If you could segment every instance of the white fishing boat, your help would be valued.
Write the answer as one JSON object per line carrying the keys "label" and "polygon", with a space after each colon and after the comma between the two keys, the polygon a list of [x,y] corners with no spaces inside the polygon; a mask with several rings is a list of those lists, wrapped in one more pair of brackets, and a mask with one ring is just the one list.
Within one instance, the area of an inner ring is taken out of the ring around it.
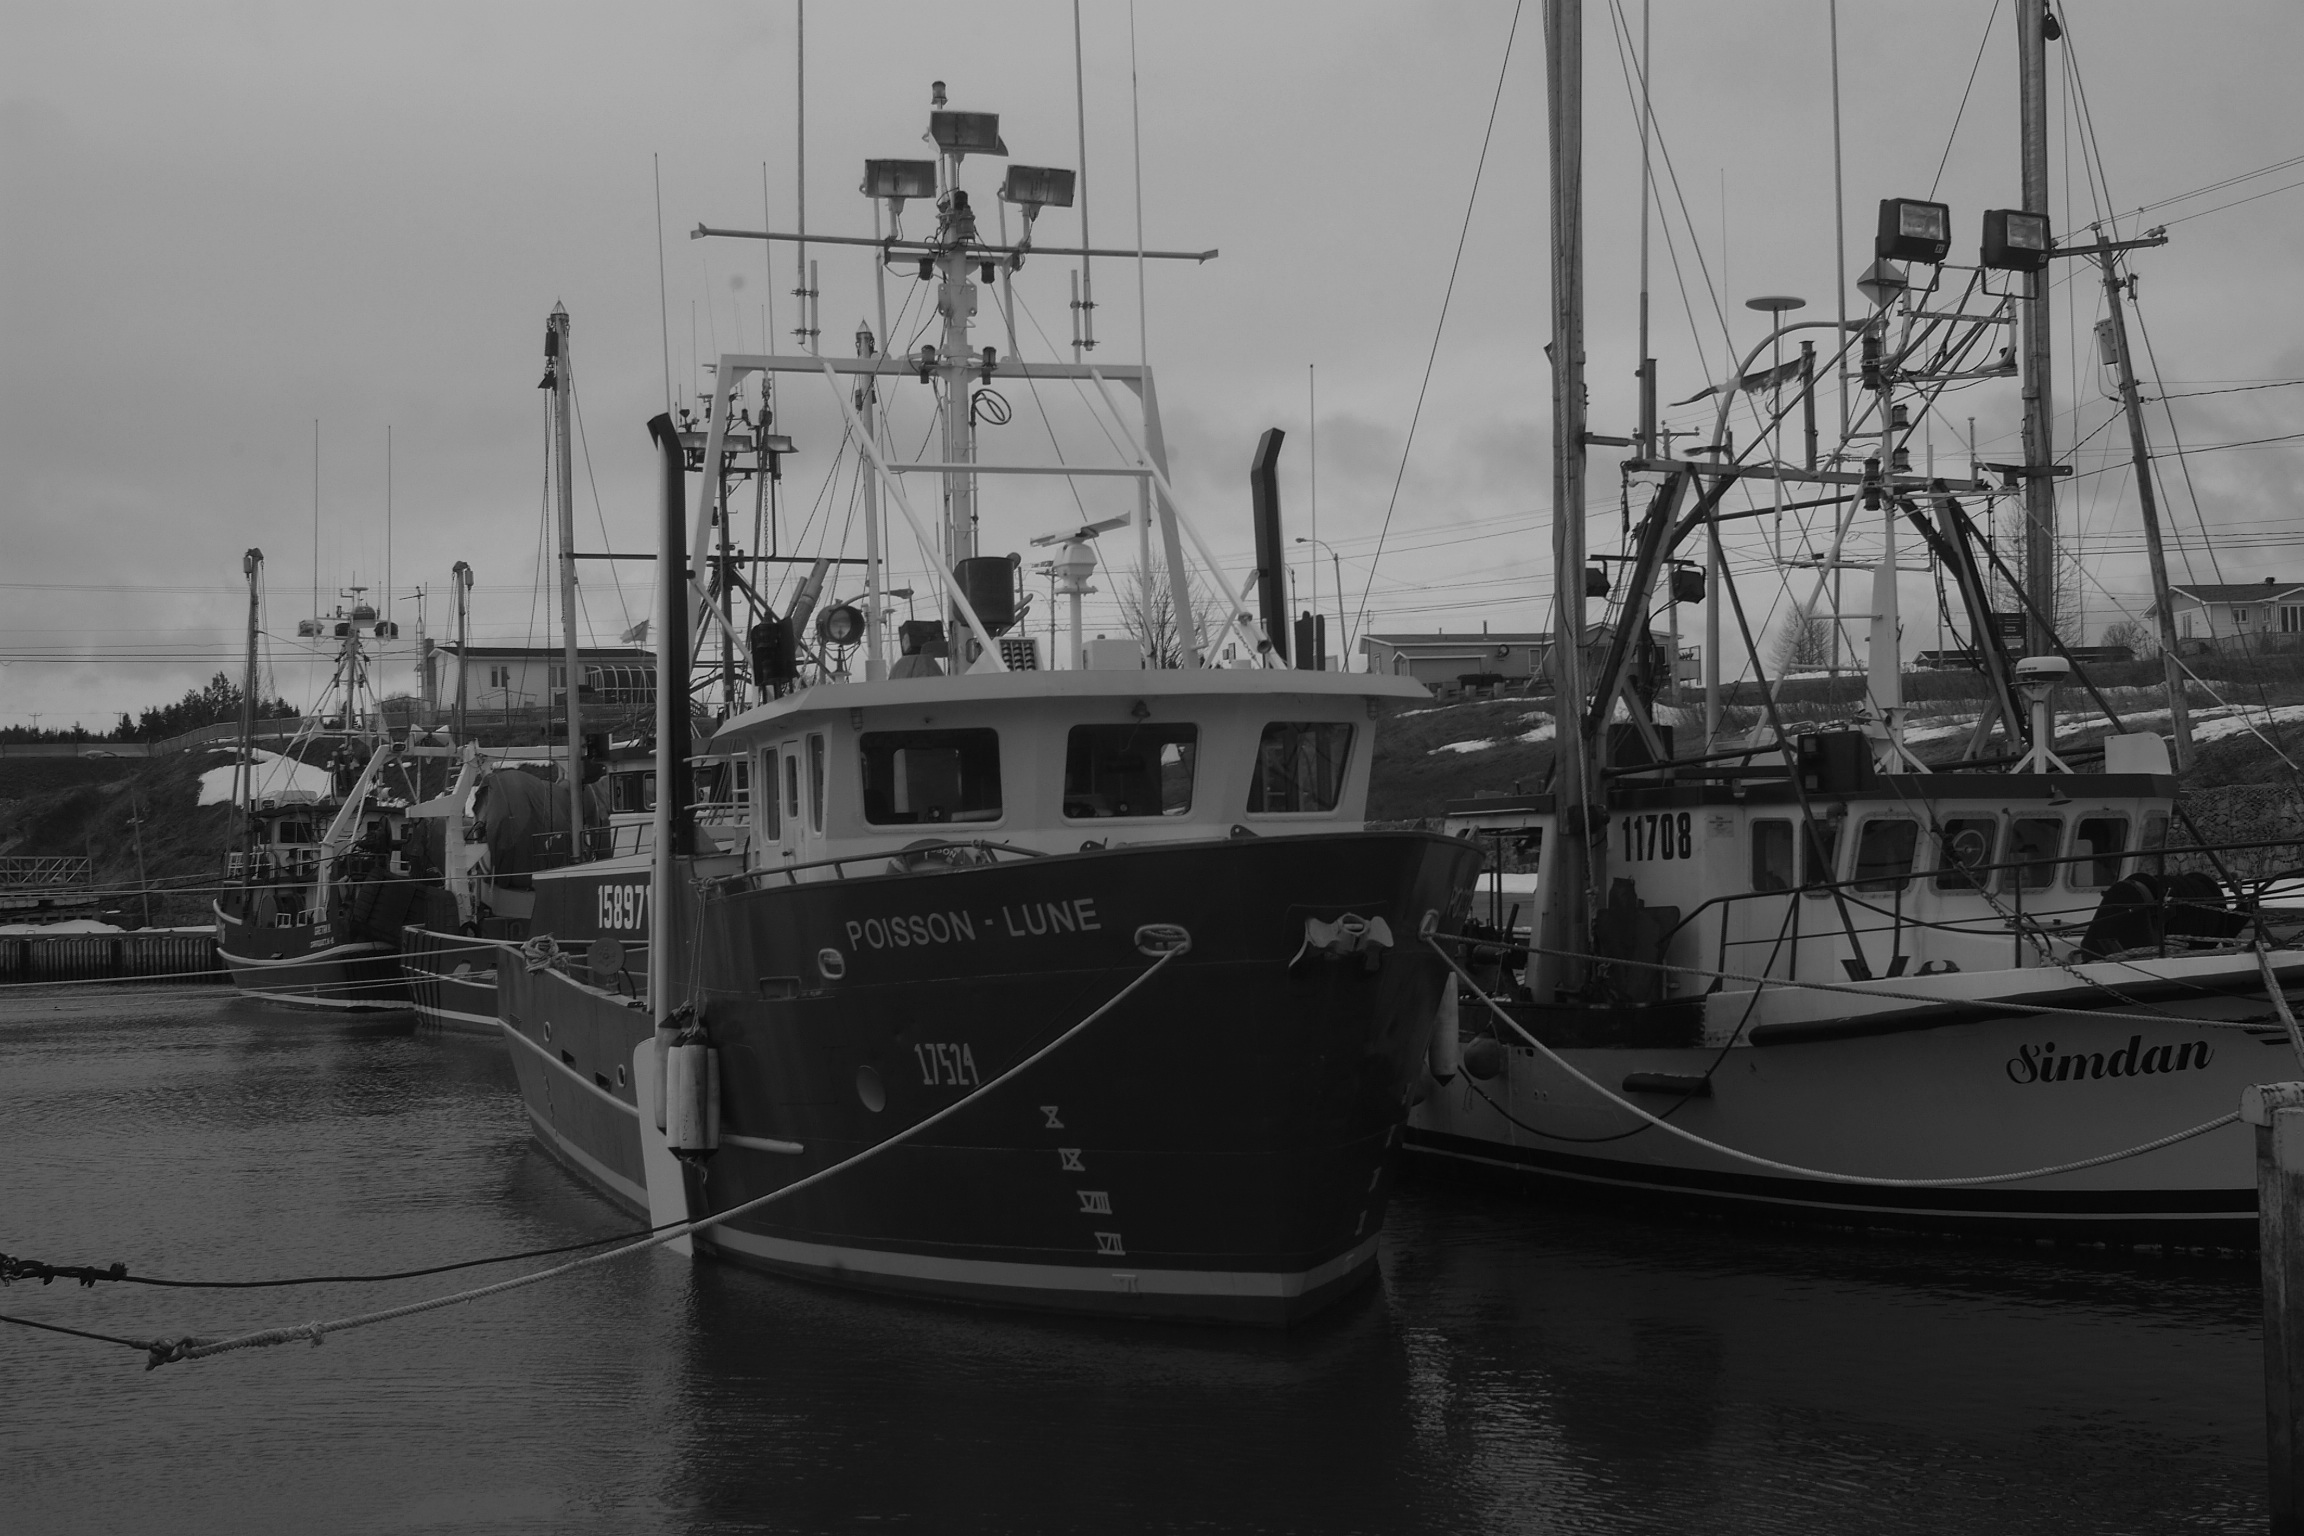
{"label": "white fishing boat", "polygon": [[[2078,259],[2100,263],[2111,312],[2107,333],[2141,464],[2145,452],[2125,338],[2122,254],[2165,237],[2056,239],[2048,218],[2043,80],[2054,23],[2041,0],[2019,0],[2025,146],[2022,207],[1985,212],[1978,260],[1954,259],[1951,210],[1931,200],[1884,199],[1864,316],[1799,322],[1794,299],[1755,299],[1773,327],[1722,383],[1711,456],[1673,455],[1657,428],[1654,362],[1643,360],[1643,410],[1624,471],[1648,504],[1613,583],[1587,568],[1578,139],[1554,134],[1555,472],[1556,678],[1561,752],[1549,792],[1459,804],[1450,829],[1492,850],[1524,894],[1496,894],[1476,929],[1428,941],[1458,965],[1444,997],[1460,1028],[1441,1031],[1408,1146],[1429,1161],[1570,1185],[1822,1218],[2179,1242],[2253,1242],[2257,1194],[2249,1135],[2235,1118],[2243,1087],[2294,1076],[2304,1049],[2286,995],[2304,986],[2304,953],[2203,839],[2188,835],[2168,740],[2121,720],[2056,635],[2047,273]],[[1872,571],[1861,720],[1848,729],[1793,731],[1765,686],[1750,729],[1730,730],[1719,677],[1723,639],[1760,663],[1745,607],[1720,555],[1723,523],[1780,512],[1788,498],[1833,509],[1832,569],[1862,560]],[[1956,587],[1986,701],[1954,760],[1926,763],[1907,734],[1896,577],[1916,548]],[[2025,462],[1949,475],[1912,469],[1913,434],[1946,387],[2020,372],[2026,412]],[[1705,602],[1707,699],[1702,715],[1665,707],[1648,626],[1663,605]],[[1825,364],[1860,380],[1861,404],[1837,449],[1791,446],[1823,371],[1812,358],[1752,371],[1799,333],[1820,330]],[[1580,6],[1551,7],[1553,123],[1576,120]],[[1997,494],[2023,503],[2029,560],[2021,579],[1979,533],[1974,506]],[[2079,771],[2057,751],[2057,719],[2084,695],[2107,717],[2101,764]],[[2179,752],[2184,701],[2150,495],[2144,504]],[[1761,395],[1761,428],[1732,448],[1730,406]],[[1996,587],[2020,604],[2020,649],[1993,605]],[[1586,595],[1609,592],[1609,621],[1595,644]],[[1765,486],[1754,511],[1725,508],[1737,483]]]}

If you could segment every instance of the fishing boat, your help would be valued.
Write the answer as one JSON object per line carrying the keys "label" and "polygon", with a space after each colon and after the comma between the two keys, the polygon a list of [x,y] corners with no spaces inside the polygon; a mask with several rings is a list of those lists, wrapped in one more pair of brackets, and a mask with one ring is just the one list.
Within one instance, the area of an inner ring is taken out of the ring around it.
{"label": "fishing boat", "polygon": [[238,846],[228,854],[223,888],[212,904],[218,953],[241,992],[279,1002],[336,1010],[401,1009],[410,1002],[396,959],[400,927],[419,889],[403,844],[403,824],[417,781],[389,737],[373,685],[371,644],[395,637],[396,628],[367,602],[365,588],[348,588],[332,613],[299,622],[300,637],[334,645],[329,684],[293,739],[276,756],[258,753],[253,738],[261,551],[251,549],[243,559],[249,587],[248,672],[232,801],[239,815]]}
{"label": "fishing boat", "polygon": [[[1841,1222],[2187,1243],[2253,1243],[2257,1208],[2251,1141],[2234,1114],[2246,1086],[2293,1076],[2304,1051],[2288,997],[2304,984],[2304,952],[2185,818],[2168,740],[2113,710],[2057,633],[2047,280],[2057,261],[2095,260],[2105,274],[2109,339],[2135,439],[2179,754],[2184,696],[2125,339],[2123,253],[2165,238],[2056,240],[2048,219],[2043,78],[2054,25],[2040,0],[2019,0],[2024,146],[2023,207],[1986,212],[1977,262],[1953,257],[1950,209],[1927,200],[1883,200],[1864,317],[1797,322],[1792,299],[1755,300],[1774,327],[1721,384],[1710,457],[1672,454],[1656,423],[1654,362],[1644,362],[1642,419],[1624,472],[1648,503],[1613,582],[1588,561],[1580,515],[1555,520],[1557,774],[1545,793],[1461,802],[1448,825],[1493,852],[1493,895],[1474,927],[1427,941],[1452,962],[1434,1060],[1407,1141],[1422,1162],[1578,1189]],[[1795,732],[1763,684],[1749,729],[1731,729],[1720,680],[1722,630],[1760,666],[1745,608],[1720,554],[1724,523],[1781,516],[1787,495],[1832,509],[1831,576],[1869,548],[1869,658],[1858,722]],[[1986,700],[1953,759],[1924,762],[1909,726],[1899,645],[1899,549],[1922,549],[1957,591]],[[1555,135],[1555,229],[1555,507],[1584,507],[1579,140]],[[1947,475],[1911,464],[1917,426],[1948,385],[2020,375],[2026,410],[2024,462]],[[1799,451],[1787,420],[1814,422],[1815,360],[1767,365],[1794,333],[1822,329],[1829,366],[1861,380],[1862,405],[1837,452]],[[1649,622],[1662,605],[1705,602],[1707,701],[1701,713],[1666,703]],[[1563,5],[1550,34],[1554,123],[1575,118],[1579,6]],[[2023,508],[2029,561],[2020,576],[1979,531],[1977,506],[1997,496]],[[2098,763],[2058,744],[2059,714],[2084,690],[2106,719]],[[1732,451],[1730,408],[1760,400],[1761,428]],[[1608,591],[1612,620],[1594,644],[1587,594]],[[1727,510],[1737,484],[1762,486],[1750,510]]]}
{"label": "fishing boat", "polygon": [[[1170,483],[1152,370],[1086,360],[1028,361],[974,345],[971,320],[986,297],[1005,312],[1023,260],[1091,253],[1030,244],[1031,214],[1072,202],[1073,172],[1010,165],[1000,197],[1027,215],[1021,240],[980,232],[964,162],[1003,155],[996,113],[950,111],[939,82],[930,121],[935,160],[870,162],[864,190],[893,217],[909,197],[935,205],[925,238],[809,238],[916,265],[941,324],[937,344],[892,357],[865,326],[855,356],[721,354],[693,446],[670,415],[654,421],[663,485],[654,823],[647,851],[539,873],[526,938],[497,964],[502,1023],[537,1139],[611,1197],[662,1222],[698,1219],[697,1253],[814,1280],[943,1299],[1128,1316],[1282,1325],[1305,1318],[1371,1277],[1409,1094],[1428,1046],[1446,966],[1415,937],[1451,925],[1468,905],[1478,852],[1464,840],[1365,825],[1373,735],[1388,706],[1423,692],[1406,679],[1290,668],[1277,558],[1246,584],[1218,564]],[[862,468],[863,591],[801,627],[771,611],[738,633],[710,587],[728,437],[754,422],[743,392],[755,376],[780,379],[779,409],[816,390]],[[982,552],[1003,509],[978,483],[1051,471],[1132,481],[1136,513],[1049,537],[1066,591],[1086,591],[1099,533],[1128,524],[1165,558],[1143,585],[1176,617],[1172,657],[1071,633],[1066,667],[1019,637],[1018,556]],[[994,378],[1081,386],[1125,462],[1003,463],[978,456],[979,388]],[[746,697],[691,752],[688,654],[716,642],[749,662]],[[882,507],[900,514],[937,589],[935,618],[894,619]],[[916,386],[944,425],[934,455],[912,463],[892,449],[887,397]],[[695,825],[694,760],[750,785],[740,824]],[[1280,547],[1273,431],[1250,465],[1259,550]],[[942,486],[942,515],[924,521],[905,486],[917,474]],[[687,526],[688,475],[703,483]]]}

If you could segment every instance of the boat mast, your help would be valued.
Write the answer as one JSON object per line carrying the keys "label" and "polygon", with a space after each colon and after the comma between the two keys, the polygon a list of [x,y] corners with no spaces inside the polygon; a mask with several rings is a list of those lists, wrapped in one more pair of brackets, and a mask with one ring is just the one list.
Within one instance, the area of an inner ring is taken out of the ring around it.
{"label": "boat mast", "polygon": [[[2027,654],[2044,656],[2055,651],[2057,603],[2052,372],[2049,285],[2036,273],[2021,304],[2024,491],[2026,517],[2025,580],[2028,601]],[[2016,0],[2019,58],[2022,209],[2045,218],[2049,215],[2048,120],[2045,49],[2051,25],[2046,0]]]}
{"label": "boat mast", "polygon": [[[1550,152],[1552,343],[1553,556],[1555,580],[1553,645],[1560,856],[1553,879],[1551,949],[1581,955],[1596,841],[1588,824],[1596,809],[1588,804],[1588,746],[1580,728],[1584,716],[1581,656],[1585,624],[1585,425],[1581,208],[1581,0],[1544,0]],[[1581,961],[1571,959],[1559,980],[1571,989],[1581,982]]]}
{"label": "boat mast", "polygon": [[469,661],[468,619],[469,594],[473,585],[473,573],[469,563],[459,560],[452,566],[452,581],[455,593],[457,625],[457,676],[454,709],[454,739],[460,747],[467,739],[466,716]]}
{"label": "boat mast", "polygon": [[2154,609],[2175,740],[2175,766],[2181,773],[2192,765],[2192,736],[2176,637],[2169,581],[2159,519],[2153,471],[2125,323],[2125,286],[2118,274],[2115,249],[2099,250],[2109,310],[2108,326],[2121,397],[2131,441],[2133,463],[2153,585]]}
{"label": "boat mast", "polygon": [[[943,456],[945,464],[964,465],[974,460],[968,375],[974,361],[969,334],[979,295],[969,274],[970,246],[978,242],[975,216],[957,178],[966,150],[949,145],[940,147],[944,169],[933,255],[938,276],[938,309],[943,319],[942,344],[933,369],[943,382]],[[954,572],[975,553],[974,475],[966,470],[947,470],[942,475],[945,497],[942,557]],[[960,612],[955,593],[946,618],[952,673],[964,672],[976,659],[977,637]],[[942,110],[947,99],[943,82],[937,81],[932,95],[935,107]]]}
{"label": "boat mast", "polygon": [[239,787],[235,797],[244,812],[242,825],[244,850],[252,848],[254,831],[252,817],[254,795],[253,744],[258,678],[259,576],[264,556],[260,548],[251,548],[244,554],[243,569],[247,579],[249,596],[245,671],[243,691]]}
{"label": "boat mast", "polygon": [[571,415],[572,379],[569,351],[570,319],[564,305],[556,303],[547,324],[548,381],[554,393],[555,468],[558,480],[559,583],[563,625],[563,659],[571,861],[579,855],[584,827],[582,749],[573,522]]}

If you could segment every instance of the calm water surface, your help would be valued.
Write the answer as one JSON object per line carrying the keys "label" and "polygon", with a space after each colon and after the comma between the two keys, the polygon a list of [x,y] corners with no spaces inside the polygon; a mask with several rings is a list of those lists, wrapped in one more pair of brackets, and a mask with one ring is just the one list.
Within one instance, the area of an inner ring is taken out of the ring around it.
{"label": "calm water surface", "polygon": [[[12,1531],[809,1531],[902,1525],[926,1531],[2147,1532],[2261,1530],[2265,1516],[2258,1302],[2253,1264],[1816,1235],[1571,1210],[1429,1181],[1408,1184],[1387,1232],[1382,1285],[1313,1329],[1288,1336],[1071,1322],[865,1298],[658,1254],[371,1331],[153,1371],[128,1350],[0,1327],[0,1526]],[[497,1043],[415,1031],[411,1020],[324,1021],[215,994],[0,1001],[0,1251],[175,1277],[223,1278],[406,1267],[606,1235],[634,1225],[532,1146]],[[246,1294],[20,1285],[0,1294],[0,1310],[115,1334],[222,1333],[372,1309],[471,1283],[457,1278]]]}

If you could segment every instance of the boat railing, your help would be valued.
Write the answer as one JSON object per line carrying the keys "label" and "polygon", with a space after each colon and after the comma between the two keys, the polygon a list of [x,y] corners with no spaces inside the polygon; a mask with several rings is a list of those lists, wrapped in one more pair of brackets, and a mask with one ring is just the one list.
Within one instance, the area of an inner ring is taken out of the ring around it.
{"label": "boat railing", "polygon": [[759,889],[781,876],[788,885],[797,885],[800,873],[830,868],[835,879],[847,879],[846,866],[861,864],[886,865],[885,873],[922,873],[993,865],[1003,855],[1020,859],[1047,857],[1043,850],[985,840],[925,840],[894,850],[883,849],[742,871],[716,879],[713,883],[723,895]]}
{"label": "boat railing", "polygon": [[[1869,927],[1858,924],[1859,933],[1898,933],[1907,928],[1976,936],[2004,934],[2013,928],[2045,940],[2072,939],[2085,932],[2098,904],[2027,906],[2026,894],[2049,889],[2018,884],[2005,891],[1992,891],[1983,878],[2003,871],[2062,866],[2071,868],[2098,861],[2099,855],[2029,858],[1960,866],[1957,871],[1912,869],[1894,877],[1872,874],[1841,879],[1806,881],[1780,889],[1722,893],[1691,908],[1664,936],[1665,947],[1707,911],[1722,908],[1714,970],[1725,972],[1730,949],[1782,944],[1786,935],[1731,939],[1727,913],[1735,903],[1837,893],[1849,906],[1889,920]],[[1900,901],[1884,905],[1867,897],[1896,894],[1919,879],[1936,880],[1954,872],[1966,878],[1963,886],[1947,888],[1947,895],[1967,891],[2004,897],[2012,904],[1984,914],[1955,919],[1921,918],[1903,910]],[[2164,846],[2133,851],[2121,857],[2133,866],[2123,874],[2149,873],[2164,878],[2170,873],[2210,872],[2198,867],[2230,853],[2304,847],[2304,837],[2204,845]],[[2265,890],[2304,877],[2304,865],[2295,865],[2267,875],[2229,882],[2227,906],[2162,891],[2159,904],[2164,929],[2168,912],[2183,912],[2255,915]],[[2094,890],[2098,901],[2109,884]]]}

